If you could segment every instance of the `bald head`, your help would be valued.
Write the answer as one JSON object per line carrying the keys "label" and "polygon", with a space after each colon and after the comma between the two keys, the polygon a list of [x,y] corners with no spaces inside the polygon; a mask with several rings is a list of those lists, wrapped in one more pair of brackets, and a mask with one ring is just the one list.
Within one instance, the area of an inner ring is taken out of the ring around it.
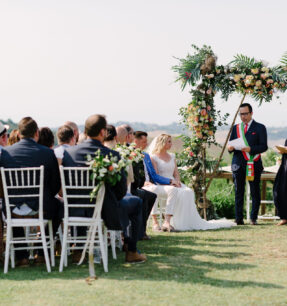
{"label": "bald head", "polygon": [[89,137],[93,138],[99,136],[99,134],[103,131],[101,130],[106,130],[107,123],[105,117],[106,116],[96,114],[88,117],[85,123],[85,134]]}
{"label": "bald head", "polygon": [[127,129],[122,125],[117,127],[116,126],[117,138],[118,143],[122,144],[127,143],[127,139],[128,133]]}

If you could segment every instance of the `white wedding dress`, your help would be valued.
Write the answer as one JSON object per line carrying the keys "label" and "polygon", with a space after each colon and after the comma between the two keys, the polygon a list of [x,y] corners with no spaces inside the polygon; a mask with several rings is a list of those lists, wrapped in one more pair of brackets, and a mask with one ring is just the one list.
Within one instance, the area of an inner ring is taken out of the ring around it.
{"label": "white wedding dress", "polygon": [[[217,220],[213,220],[207,221],[201,218],[197,210],[195,202],[195,196],[193,190],[182,184],[177,193],[177,199],[176,203],[174,207],[173,216],[171,220],[171,224],[177,231],[200,230],[206,230],[223,228],[227,228],[237,225],[233,222],[225,219]],[[175,168],[175,158],[174,154],[169,154],[171,158],[168,162],[161,159],[155,155],[152,155],[153,160],[156,162],[158,170],[158,174],[167,178],[174,179],[173,175]]]}

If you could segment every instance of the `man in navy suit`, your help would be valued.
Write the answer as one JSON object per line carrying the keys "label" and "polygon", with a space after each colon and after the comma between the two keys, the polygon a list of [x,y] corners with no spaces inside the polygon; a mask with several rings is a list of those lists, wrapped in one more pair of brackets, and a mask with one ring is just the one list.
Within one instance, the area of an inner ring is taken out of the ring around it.
{"label": "man in navy suit", "polygon": [[[47,147],[36,143],[39,137],[39,133],[37,123],[30,117],[25,117],[19,122],[18,127],[21,140],[13,145],[3,148],[1,156],[0,166],[7,168],[34,167],[44,166],[44,186],[43,205],[44,217],[53,221],[53,229],[55,233],[59,226],[63,211],[61,203],[55,198],[61,187],[58,163],[53,151]],[[14,202],[17,207],[17,213],[23,215],[27,214],[32,215],[38,212],[39,204],[37,200],[21,198],[17,200],[15,198]],[[28,251],[17,251],[16,255],[19,265],[24,265],[28,264]],[[24,232],[23,228],[13,228],[13,233],[14,237],[24,237]]]}
{"label": "man in navy suit", "polygon": [[[127,187],[126,176],[122,170],[121,180],[117,182],[115,186],[113,186],[106,184],[106,189],[102,211],[102,217],[107,227],[113,230],[122,230],[127,233],[126,228],[130,219],[131,223],[131,237],[125,236],[125,243],[127,248],[126,253],[126,262],[142,262],[146,261],[146,256],[137,252],[137,242],[141,225],[142,200],[140,198],[130,195],[126,195]],[[69,148],[65,150],[63,160],[62,162],[63,166],[75,167],[76,166],[87,166],[87,155],[92,155],[99,149],[104,156],[111,154],[118,157],[120,159],[119,153],[108,148],[103,145],[106,134],[106,129],[107,123],[105,117],[100,115],[92,115],[85,121],[85,133],[87,136],[87,140],[80,144]],[[91,214],[90,210],[84,208],[77,210],[77,216],[88,216]],[[81,231],[86,230],[82,228]]]}
{"label": "man in navy suit", "polygon": [[232,140],[241,137],[245,140],[246,147],[241,150],[236,150],[233,146],[229,145],[228,150],[231,154],[233,151],[232,167],[233,179],[235,187],[235,211],[236,223],[239,225],[243,225],[243,209],[245,188],[246,176],[247,175],[246,171],[249,170],[249,176],[254,176],[254,181],[249,181],[252,199],[252,208],[250,217],[252,225],[256,225],[261,198],[260,191],[260,179],[263,168],[262,162],[260,154],[264,152],[268,149],[267,142],[267,136],[266,127],[252,119],[253,114],[251,105],[247,103],[241,104],[239,115],[241,119],[242,123],[234,126],[230,138]]}

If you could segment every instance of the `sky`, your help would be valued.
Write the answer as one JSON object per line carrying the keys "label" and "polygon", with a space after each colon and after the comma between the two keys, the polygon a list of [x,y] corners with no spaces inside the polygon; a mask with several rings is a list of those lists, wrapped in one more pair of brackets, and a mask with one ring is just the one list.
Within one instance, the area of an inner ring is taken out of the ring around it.
{"label": "sky", "polygon": [[[281,57],[287,51],[286,34],[287,1],[245,0],[238,1],[216,0],[142,0],[0,0],[0,99],[1,111],[0,118],[5,120],[9,118],[17,122],[24,116],[32,116],[40,126],[57,127],[69,119],[81,125],[89,115],[97,113],[106,115],[109,122],[123,121],[168,124],[179,120],[178,112],[180,107],[186,105],[191,100],[187,89],[182,92],[179,83],[175,83],[176,75],[170,68],[178,63],[177,58],[181,58],[192,52],[191,45],[210,45],[218,57],[218,64],[228,64],[236,54],[243,54],[267,61],[270,66],[278,64]],[[268,126],[287,126],[287,93],[278,99],[258,107],[258,103],[249,99],[254,109],[254,119]],[[240,96],[234,95],[226,103],[216,96],[216,108],[234,114],[240,101]]]}

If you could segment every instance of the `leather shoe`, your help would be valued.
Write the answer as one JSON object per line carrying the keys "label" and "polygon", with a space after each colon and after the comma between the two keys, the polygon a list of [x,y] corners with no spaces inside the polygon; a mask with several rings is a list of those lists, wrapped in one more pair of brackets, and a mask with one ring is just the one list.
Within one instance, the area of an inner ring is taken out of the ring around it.
{"label": "leather shoe", "polygon": [[244,225],[244,221],[242,220],[235,220],[236,224],[239,225]]}
{"label": "leather shoe", "polygon": [[250,224],[253,225],[257,225],[257,221],[255,220],[251,220]]}
{"label": "leather shoe", "polygon": [[146,255],[142,254],[141,255],[138,251],[132,252],[133,251],[128,251],[127,253],[126,251],[126,256],[125,261],[128,263],[142,263],[146,261],[147,259]]}
{"label": "leather shoe", "polygon": [[81,258],[82,252],[81,250],[74,250],[72,256],[72,263],[77,263],[79,262]]}
{"label": "leather shoe", "polygon": [[29,265],[29,260],[28,258],[24,258],[22,259],[21,259],[16,262],[16,266],[19,267],[28,267]]}

